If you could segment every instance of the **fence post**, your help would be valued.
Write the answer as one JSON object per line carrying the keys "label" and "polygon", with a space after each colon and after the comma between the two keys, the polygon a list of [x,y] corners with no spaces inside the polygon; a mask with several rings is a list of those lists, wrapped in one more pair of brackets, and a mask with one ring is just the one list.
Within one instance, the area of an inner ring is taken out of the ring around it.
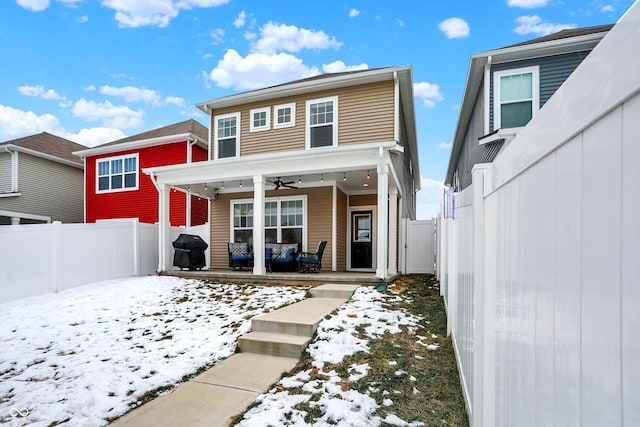
{"label": "fence post", "polygon": [[62,279],[61,275],[63,270],[62,265],[62,223],[59,221],[52,221],[52,239],[53,243],[52,247],[53,289],[53,291],[57,293],[61,290],[62,283]]}
{"label": "fence post", "polygon": [[133,268],[134,276],[140,276],[141,253],[140,244],[140,230],[139,228],[140,224],[138,218],[133,218],[131,221],[132,227],[133,249],[134,258],[133,263]]}
{"label": "fence post", "polygon": [[489,412],[484,405],[493,405],[495,395],[490,385],[494,382],[488,380],[488,376],[493,376],[496,368],[489,365],[493,362],[493,341],[488,336],[487,332],[493,329],[493,310],[495,310],[495,302],[489,291],[495,284],[486,281],[485,266],[487,261],[495,258],[495,253],[487,252],[486,247],[485,225],[487,220],[491,221],[494,219],[485,214],[485,196],[490,185],[491,164],[476,164],[472,171],[473,199],[473,217],[474,243],[473,248],[474,262],[473,266],[474,292],[473,371],[473,390],[469,391],[473,394],[473,405],[470,422],[471,427],[492,426],[493,422],[488,419]]}

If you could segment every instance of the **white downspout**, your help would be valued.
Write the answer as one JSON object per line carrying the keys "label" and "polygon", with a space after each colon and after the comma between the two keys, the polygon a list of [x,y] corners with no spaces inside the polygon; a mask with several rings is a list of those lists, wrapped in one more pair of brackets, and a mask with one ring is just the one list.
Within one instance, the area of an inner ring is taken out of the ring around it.
{"label": "white downspout", "polygon": [[394,78],[394,139],[397,144],[401,143],[400,142],[400,103],[399,82],[396,70],[393,74]]}
{"label": "white downspout", "polygon": [[487,58],[487,63],[485,64],[484,75],[484,135],[487,135],[490,131],[490,106],[491,102],[490,95],[490,73],[492,62],[492,57],[490,54]]}
{"label": "white downspout", "polygon": [[17,152],[12,150],[6,146],[2,146],[3,151],[11,155],[11,167],[12,171],[11,178],[11,192],[14,193],[18,192],[18,163]]}

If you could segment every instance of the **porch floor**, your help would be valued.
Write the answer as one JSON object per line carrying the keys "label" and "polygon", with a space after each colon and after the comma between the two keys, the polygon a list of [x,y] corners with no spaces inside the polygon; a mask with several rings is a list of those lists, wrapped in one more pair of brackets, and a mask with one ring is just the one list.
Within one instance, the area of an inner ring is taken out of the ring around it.
{"label": "porch floor", "polygon": [[261,275],[254,275],[252,271],[214,270],[203,269],[191,271],[187,270],[174,270],[160,273],[164,275],[174,276],[183,278],[202,279],[214,281],[249,282],[249,283],[275,281],[282,282],[318,282],[309,284],[340,283],[351,283],[372,284],[387,283],[393,281],[400,275],[398,274],[382,279],[376,277],[375,273],[361,272],[348,272],[344,271],[340,272],[322,271],[318,273],[276,272],[272,272]]}

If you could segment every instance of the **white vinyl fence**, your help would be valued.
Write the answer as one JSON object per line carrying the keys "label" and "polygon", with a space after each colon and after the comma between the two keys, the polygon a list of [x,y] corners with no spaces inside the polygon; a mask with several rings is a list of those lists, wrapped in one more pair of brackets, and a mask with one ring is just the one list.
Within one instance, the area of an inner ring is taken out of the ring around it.
{"label": "white vinyl fence", "polygon": [[472,186],[455,195],[453,217],[438,219],[440,248],[438,268],[471,426],[640,426],[640,211],[640,55],[640,9],[637,2],[522,132],[491,165],[476,165]]}
{"label": "white vinyl fence", "polygon": [[407,247],[406,252],[406,266],[405,271],[407,274],[420,273],[426,273],[433,274],[435,262],[435,234],[434,227],[435,220],[414,220],[407,221],[406,236]]}
{"label": "white vinyl fence", "polygon": [[[0,303],[51,292],[56,292],[88,283],[119,278],[155,274],[158,267],[158,225],[139,223],[136,219],[101,221],[89,224],[63,224],[59,222],[44,224],[5,226],[0,226]],[[172,236],[185,232],[201,235],[209,243],[208,225],[188,229],[175,227],[170,228]]]}

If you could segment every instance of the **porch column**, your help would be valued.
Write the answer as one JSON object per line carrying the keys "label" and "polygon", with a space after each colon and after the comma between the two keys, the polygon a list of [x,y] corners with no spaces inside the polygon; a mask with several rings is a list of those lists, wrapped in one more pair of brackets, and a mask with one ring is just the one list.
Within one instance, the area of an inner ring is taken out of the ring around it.
{"label": "porch column", "polygon": [[393,187],[389,193],[389,232],[388,245],[389,243],[388,264],[388,272],[391,276],[397,273],[397,258],[398,236],[397,230],[398,224],[398,192],[396,187]]}
{"label": "porch column", "polygon": [[377,190],[377,256],[376,277],[383,279],[387,276],[388,246],[388,196],[389,192],[388,185],[388,180],[389,168],[387,164],[379,164],[377,172],[378,183]]}
{"label": "porch column", "polygon": [[253,275],[265,275],[265,261],[264,254],[265,250],[264,237],[264,215],[265,193],[265,178],[261,175],[256,175],[253,177],[254,187],[254,197],[253,220],[253,244],[254,262]]}
{"label": "porch column", "polygon": [[158,184],[159,203],[158,228],[158,243],[159,247],[158,268],[158,272],[167,271],[170,269],[170,264],[168,261],[170,258],[170,251],[168,250],[170,233],[170,211],[169,213],[170,187],[166,184]]}

